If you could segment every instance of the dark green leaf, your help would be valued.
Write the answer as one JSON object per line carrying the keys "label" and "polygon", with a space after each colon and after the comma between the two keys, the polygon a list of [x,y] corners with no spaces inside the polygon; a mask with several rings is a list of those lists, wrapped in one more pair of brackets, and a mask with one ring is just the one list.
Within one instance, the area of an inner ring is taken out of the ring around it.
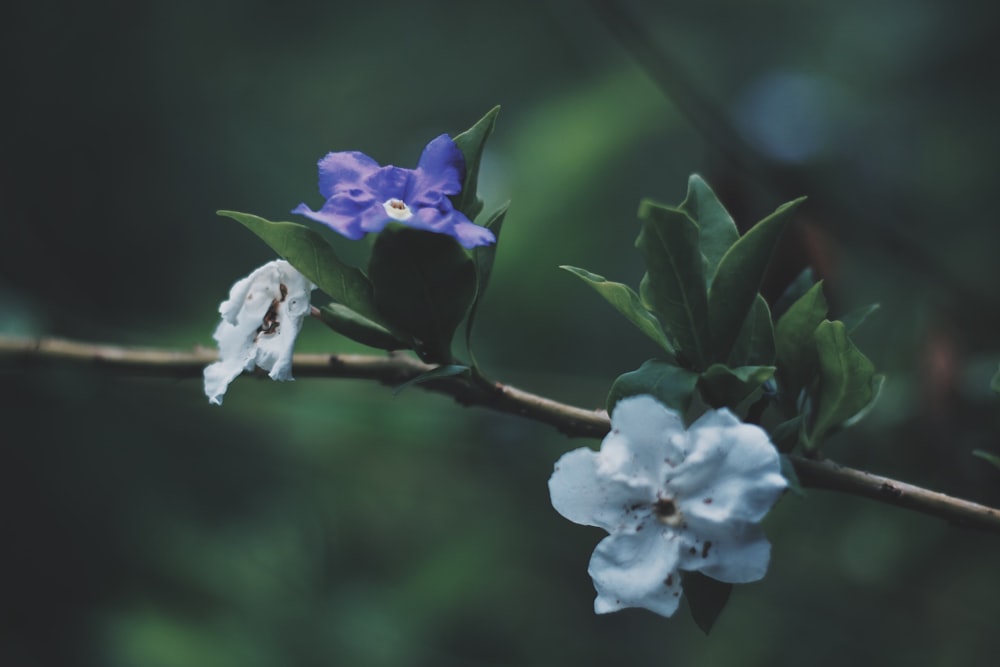
{"label": "dark green leaf", "polygon": [[395,397],[409,387],[437,379],[462,375],[468,375],[470,370],[467,366],[455,364],[443,365],[419,375],[395,387],[392,392]]}
{"label": "dark green leaf", "polygon": [[698,382],[698,387],[705,402],[713,408],[729,407],[734,408],[774,375],[775,367],[771,366],[757,366],[729,368],[721,364],[715,364],[702,373]]}
{"label": "dark green leaf", "polygon": [[728,250],[720,261],[716,275],[709,289],[708,304],[709,329],[712,336],[712,350],[716,359],[727,358],[742,324],[752,307],[781,233],[791,218],[794,211],[804,199],[800,198],[781,206],[773,213],[750,229]]}
{"label": "dark green leaf", "polygon": [[674,354],[674,348],[666,337],[656,317],[646,309],[635,292],[629,287],[620,283],[607,281],[604,277],[579,268],[566,265],[558,267],[566,270],[584,281],[602,296],[634,325],[670,354]]}
{"label": "dark green leaf", "polygon": [[990,386],[992,390],[996,393],[1000,393],[1000,367],[997,372],[992,378]]}
{"label": "dark green leaf", "polygon": [[775,329],[776,358],[782,394],[788,408],[793,407],[801,389],[805,387],[817,373],[818,361],[814,332],[827,315],[828,308],[821,281],[815,284],[790,306],[785,313],[777,322]]}
{"label": "dark green leaf", "polygon": [[875,303],[859,309],[848,314],[840,319],[845,325],[848,334],[853,334],[868,318],[872,314],[880,309],[880,304]]}
{"label": "dark green leaf", "polygon": [[493,244],[475,247],[472,252],[477,274],[477,283],[476,296],[470,309],[466,324],[466,344],[473,366],[478,367],[473,353],[471,341],[473,327],[476,314],[484,296],[488,286],[500,237],[501,230],[509,205],[508,201],[491,215],[484,226],[494,233],[496,240]]}
{"label": "dark green leaf", "polygon": [[646,394],[650,394],[666,405],[684,414],[690,405],[698,378],[698,374],[665,361],[653,359],[642,364],[639,369],[621,375],[614,382],[608,396],[607,407],[609,414],[617,402],[626,397]]}
{"label": "dark green leaf", "polygon": [[700,233],[700,250],[704,258],[706,282],[710,285],[719,263],[726,252],[739,238],[739,233],[733,219],[708,185],[698,174],[692,174],[689,179],[687,194],[679,209],[687,213],[698,226]]}
{"label": "dark green leaf", "polygon": [[715,580],[697,571],[681,572],[684,596],[687,601],[693,619],[700,629],[707,635],[711,630],[720,614],[729,600],[733,585]]}
{"label": "dark green leaf", "polygon": [[806,443],[807,449],[815,449],[827,433],[846,422],[871,405],[877,395],[878,382],[872,364],[850,339],[842,322],[823,321],[814,332],[819,359],[820,381],[814,419],[809,431]]}
{"label": "dark green leaf", "polygon": [[740,366],[769,366],[774,364],[776,356],[775,347],[775,336],[770,311],[766,301],[762,296],[758,294],[750,313],[744,323],[729,355],[728,365],[733,367]]}
{"label": "dark green leaf", "polygon": [[686,213],[643,200],[638,213],[644,224],[636,243],[646,262],[647,275],[640,289],[641,299],[650,306],[668,337],[677,344],[679,356],[696,369],[703,369],[706,363],[708,338],[707,299],[704,266],[699,248],[699,232],[697,226]]}
{"label": "dark green leaf", "polygon": [[378,314],[374,305],[371,283],[360,270],[346,264],[339,259],[332,248],[318,233],[300,224],[288,222],[274,222],[249,214],[223,210],[217,212],[218,215],[231,218],[242,224],[255,234],[330,297],[370,320],[378,321]]}
{"label": "dark green leaf", "polygon": [[779,455],[780,467],[780,471],[782,475],[788,483],[788,489],[797,495],[804,498],[806,494],[799,479],[792,460],[785,454]]}
{"label": "dark green leaf", "polygon": [[793,450],[798,443],[800,434],[802,428],[803,416],[799,415],[779,424],[772,430],[771,439],[776,448],[781,452],[789,452]]}
{"label": "dark green leaf", "polygon": [[981,450],[977,449],[972,452],[973,455],[983,459],[987,461],[999,469],[1000,469],[1000,456]]}
{"label": "dark green leaf", "polygon": [[477,182],[482,155],[486,142],[493,130],[500,107],[496,106],[468,130],[454,137],[454,141],[462,152],[465,159],[466,172],[461,192],[452,199],[455,208],[463,213],[471,220],[475,220],[483,207],[483,201],[477,197]]}
{"label": "dark green leaf", "polygon": [[409,347],[407,343],[400,340],[382,326],[363,317],[341,304],[337,303],[332,303],[327,306],[320,308],[320,319],[333,330],[351,339],[363,344],[380,349],[390,350],[405,349]]}
{"label": "dark green leaf", "polygon": [[451,363],[451,341],[458,325],[468,312],[476,291],[476,271],[474,263],[453,238],[446,235],[394,225],[386,228],[378,236],[373,247],[369,268],[375,303],[381,318],[393,331],[411,336],[414,348],[425,362]]}
{"label": "dark green leaf", "polygon": [[801,271],[798,275],[788,286],[774,304],[772,311],[773,316],[776,322],[785,313],[792,304],[800,298],[817,282],[812,268],[808,267]]}

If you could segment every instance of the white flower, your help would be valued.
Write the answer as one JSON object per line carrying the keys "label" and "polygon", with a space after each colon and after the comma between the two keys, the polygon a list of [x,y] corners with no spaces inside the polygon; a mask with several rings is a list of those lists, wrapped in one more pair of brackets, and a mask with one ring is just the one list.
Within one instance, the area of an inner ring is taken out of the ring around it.
{"label": "white flower", "polygon": [[276,260],[266,264],[233,285],[228,299],[218,307],[223,319],[213,335],[220,349],[220,360],[206,367],[204,371],[204,387],[210,403],[220,405],[229,384],[244,370],[252,370],[256,366],[268,371],[273,380],[292,380],[291,369],[294,343],[304,319],[310,312],[310,293],[316,287],[286,261]]}
{"label": "white flower", "polygon": [[743,583],[761,579],[766,572],[771,547],[758,524],[788,485],[781,475],[778,454],[763,429],[742,423],[726,409],[707,412],[686,431],[679,415],[648,395],[620,400],[611,417],[612,431],[606,436],[598,453],[586,447],[566,453],[556,464],[548,485],[555,510],[575,523],[600,527],[610,533],[595,549],[588,568],[597,592],[595,613],[608,613],[628,607],[643,607],[668,617],[676,611],[681,593],[679,570],[697,571],[725,583]]}

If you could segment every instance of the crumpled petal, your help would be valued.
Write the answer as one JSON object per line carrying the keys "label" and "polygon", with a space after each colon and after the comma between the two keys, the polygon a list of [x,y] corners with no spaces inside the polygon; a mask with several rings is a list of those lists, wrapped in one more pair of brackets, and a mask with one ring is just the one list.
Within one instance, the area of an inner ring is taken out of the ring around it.
{"label": "crumpled petal", "polygon": [[731,528],[728,535],[711,539],[701,539],[695,542],[685,541],[685,546],[680,549],[679,569],[698,571],[719,581],[735,584],[757,581],[765,576],[769,563],[771,546],[762,529],[757,524],[747,524],[739,528]]}
{"label": "crumpled petal", "polygon": [[329,198],[342,191],[360,187],[363,182],[373,173],[380,168],[378,163],[367,155],[357,151],[330,152],[318,162],[319,176],[319,190],[323,197]]}
{"label": "crumpled petal", "polygon": [[422,153],[415,171],[417,178],[417,188],[421,191],[437,191],[446,195],[454,195],[460,193],[465,173],[465,163],[463,154],[453,140],[446,134],[442,134],[428,143]]}
{"label": "crumpled petal", "polygon": [[638,479],[654,487],[658,485],[664,474],[664,469],[677,465],[683,460],[685,437],[683,423],[679,415],[648,395],[624,398],[615,405],[611,418],[611,431],[601,445],[601,474],[612,474]]}
{"label": "crumpled petal", "polygon": [[253,370],[255,366],[268,371],[271,378],[277,380],[292,380],[291,368],[294,343],[304,319],[310,312],[309,294],[316,287],[285,260],[276,260],[264,265],[236,283],[231,290],[229,298],[219,306],[222,319],[213,336],[219,345],[219,361],[207,366],[203,372],[205,393],[210,403],[220,405],[229,384],[244,370]]}
{"label": "crumpled petal", "polygon": [[[638,504],[646,504],[650,502],[652,490],[645,486],[633,486],[624,481],[598,474],[599,454],[585,447],[564,454],[555,464],[554,471],[549,480],[549,489],[553,507],[566,518],[578,524],[600,527],[610,532],[621,529],[623,522],[628,520],[628,509]],[[637,524],[637,517],[631,523]]]}
{"label": "crumpled petal", "polygon": [[684,498],[681,510],[688,522],[703,526],[701,530],[712,531],[711,524],[728,524],[734,522],[757,523],[763,518],[787,487],[787,481],[781,476],[779,456],[766,432],[756,426],[742,423],[726,409],[706,413],[688,429],[689,452],[684,462],[673,471],[670,487],[678,496]]}
{"label": "crumpled petal", "polygon": [[679,544],[668,532],[651,526],[649,530],[631,534],[616,533],[607,537],[598,544],[592,556],[588,570],[598,594],[595,600],[595,613],[609,613],[628,607],[643,607],[665,616],[670,616],[676,611],[680,596],[680,577],[677,569]]}

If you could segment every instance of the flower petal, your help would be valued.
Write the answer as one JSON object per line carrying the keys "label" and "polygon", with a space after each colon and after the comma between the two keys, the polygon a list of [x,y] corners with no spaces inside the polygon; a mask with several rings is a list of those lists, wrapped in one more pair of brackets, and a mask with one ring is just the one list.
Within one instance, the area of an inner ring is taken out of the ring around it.
{"label": "flower petal", "polygon": [[629,513],[636,504],[648,504],[653,492],[647,487],[634,487],[625,482],[600,474],[598,470],[598,453],[586,448],[580,448],[564,454],[554,466],[554,471],[549,480],[550,495],[553,506],[562,516],[578,524],[601,527],[610,532],[621,529],[626,522],[637,525],[638,517],[629,518]]}
{"label": "flower petal", "polygon": [[447,195],[454,195],[460,193],[465,175],[465,161],[462,152],[451,138],[447,134],[442,134],[428,143],[421,155],[416,170],[417,181],[414,189],[420,191],[435,190]]}
{"label": "flower petal", "polygon": [[360,218],[360,213],[349,215],[339,212],[336,206],[331,206],[332,199],[319,211],[314,211],[303,202],[290,212],[299,214],[326,225],[350,240],[358,240],[365,235],[365,231],[361,229]]}
{"label": "flower petal", "polygon": [[781,475],[778,453],[763,430],[758,427],[740,422],[726,409],[707,413],[692,425],[688,433],[690,451],[686,459],[674,472],[667,486],[682,500],[680,509],[685,518],[700,530],[710,533],[716,530],[725,530],[726,523],[756,523],[762,519],[785,490],[787,483]]}
{"label": "flower petal", "polygon": [[358,186],[374,172],[379,169],[378,163],[367,155],[357,151],[330,152],[318,162],[319,172],[319,190],[323,197],[330,198],[339,191],[349,188]]}
{"label": "flower petal", "polygon": [[680,551],[679,568],[686,570],[699,571],[717,580],[727,583],[746,583],[759,580],[765,576],[769,563],[771,547],[759,525],[745,524],[741,526],[730,527],[728,536],[709,540],[692,540],[689,532]]}
{"label": "flower petal", "polygon": [[650,530],[632,534],[613,534],[601,541],[594,552],[588,569],[598,594],[595,603],[595,613],[609,613],[628,607],[642,607],[665,616],[671,616],[677,609],[681,592],[679,575],[677,571],[679,541],[667,530],[657,530],[651,525]]}
{"label": "flower petal", "polygon": [[613,411],[611,418],[612,432],[605,438],[601,448],[601,469],[607,474],[617,474],[629,478],[641,479],[656,488],[663,476],[663,469],[676,465],[683,459],[684,430],[680,416],[649,395],[628,397],[618,402]]}

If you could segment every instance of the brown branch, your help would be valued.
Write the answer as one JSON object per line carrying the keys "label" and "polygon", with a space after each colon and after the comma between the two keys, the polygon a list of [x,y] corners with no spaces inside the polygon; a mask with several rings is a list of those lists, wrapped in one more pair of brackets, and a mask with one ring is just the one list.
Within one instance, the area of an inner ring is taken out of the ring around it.
{"label": "brown branch", "polygon": [[[8,366],[27,368],[43,363],[72,362],[133,376],[184,378],[200,378],[205,365],[216,360],[216,351],[201,348],[188,352],[91,344],[57,338],[25,339],[0,336],[0,362]],[[830,490],[866,498],[944,519],[961,526],[1000,534],[1000,510],[838,464],[828,460],[813,460],[792,455],[791,460],[803,486]],[[476,405],[546,423],[571,437],[602,438],[611,427],[604,410],[588,410],[571,406],[503,384],[457,377],[443,377],[420,384],[425,389],[450,396],[462,405]],[[372,380],[395,387],[435,368],[406,354],[391,353],[385,356],[301,354],[295,356],[293,371],[296,376]]]}

